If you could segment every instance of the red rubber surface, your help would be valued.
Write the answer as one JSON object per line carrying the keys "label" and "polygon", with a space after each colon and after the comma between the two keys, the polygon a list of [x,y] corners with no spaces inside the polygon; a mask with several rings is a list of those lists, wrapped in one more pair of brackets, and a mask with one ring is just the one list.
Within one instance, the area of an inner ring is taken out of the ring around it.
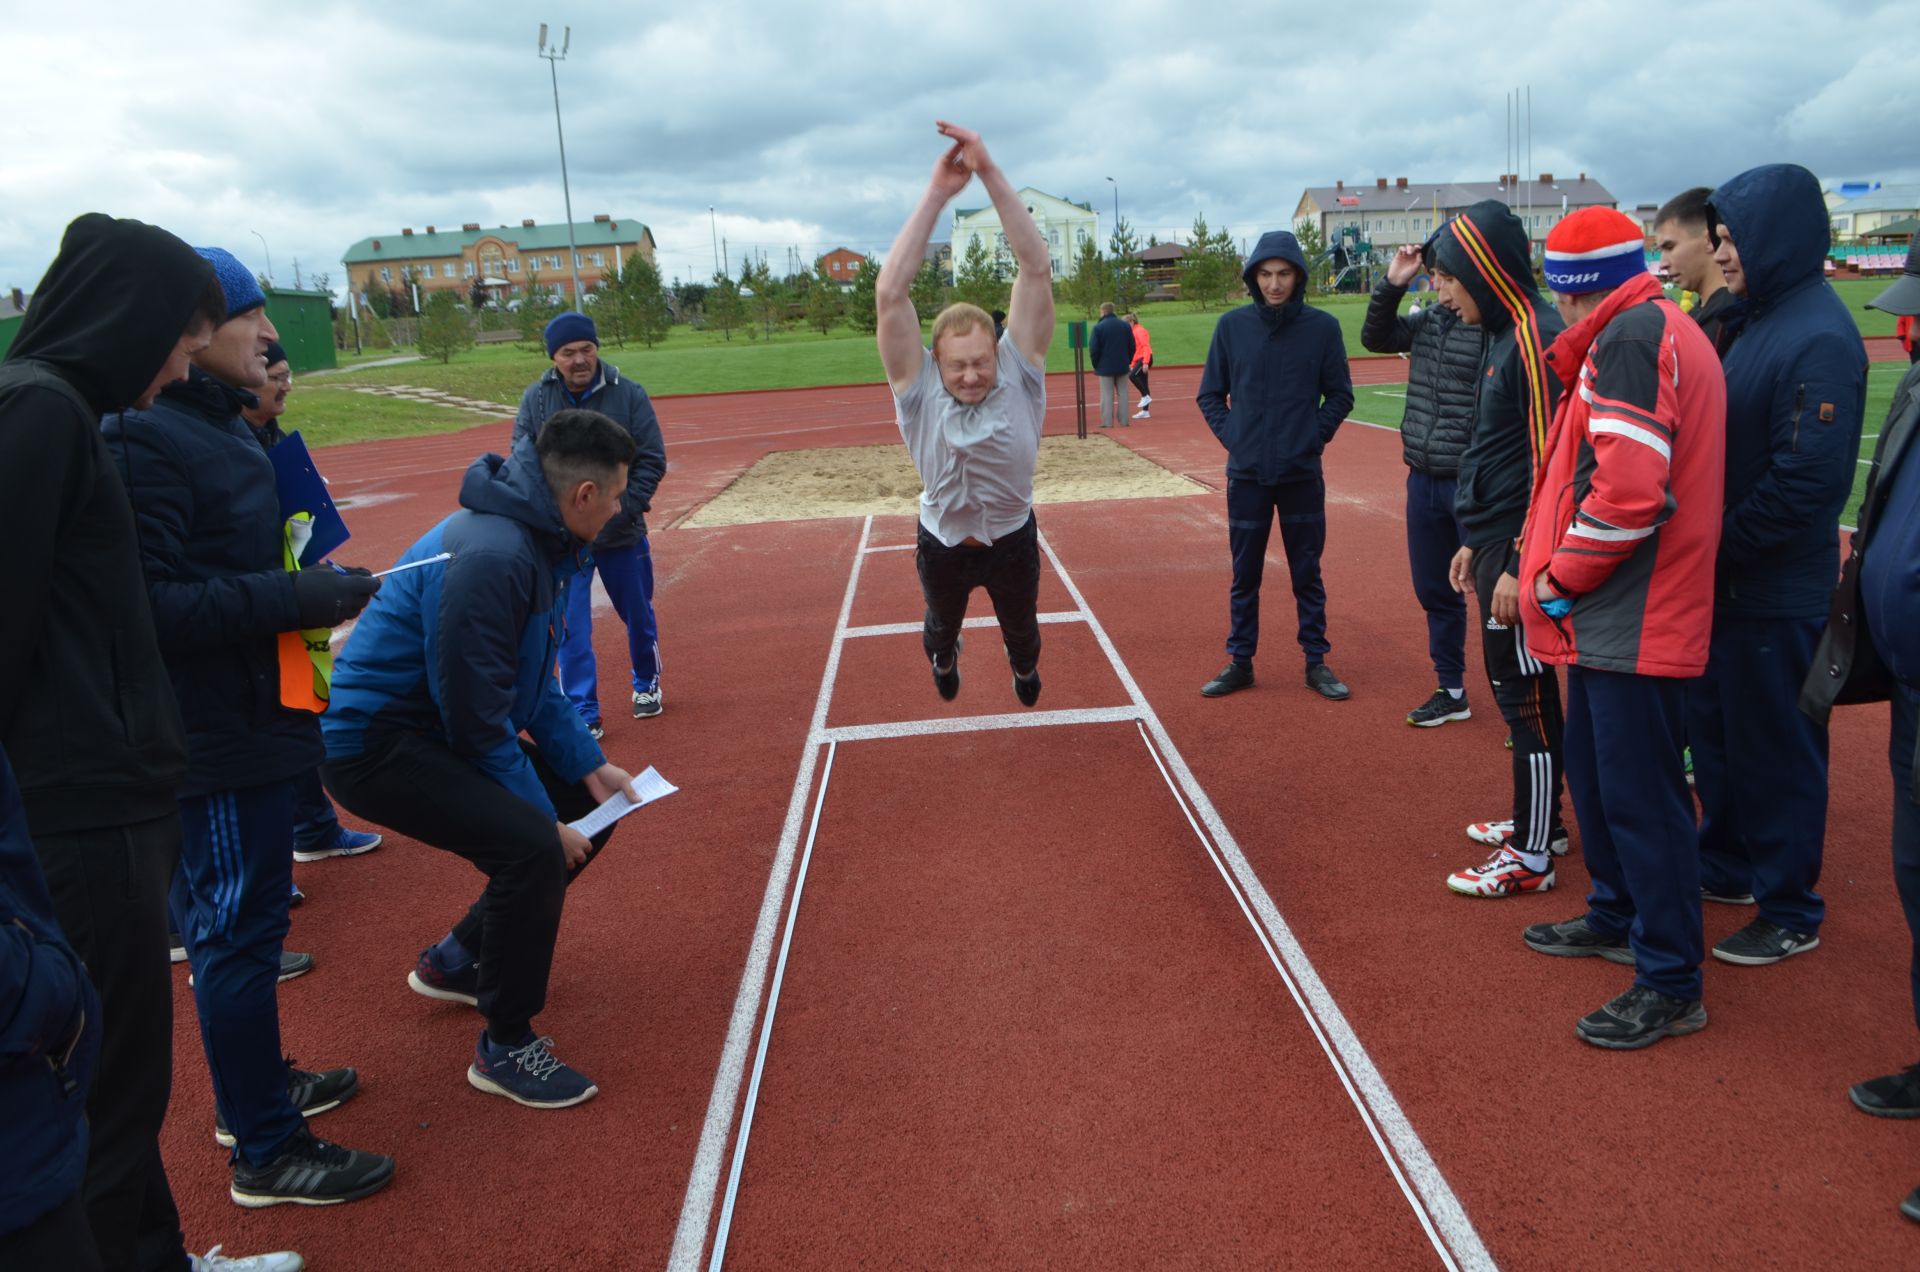
{"label": "red rubber surface", "polygon": [[[1416,731],[1402,717],[1431,690],[1422,617],[1407,582],[1398,437],[1349,426],[1328,451],[1330,661],[1355,694],[1331,704],[1302,688],[1282,564],[1272,569],[1257,687],[1217,702],[1196,692],[1225,659],[1227,556],[1221,495],[1042,507],[1042,526],[1500,1266],[1912,1266],[1919,1234],[1894,1208],[1920,1178],[1920,1127],[1857,1115],[1844,1088],[1913,1060],[1905,930],[1891,881],[1884,707],[1837,713],[1822,947],[1775,968],[1706,967],[1708,1029],[1636,1054],[1600,1053],[1573,1038],[1573,1021],[1626,986],[1625,968],[1530,954],[1518,929],[1580,912],[1585,882],[1576,847],[1547,896],[1479,903],[1447,894],[1444,874],[1478,857],[1460,827],[1502,813],[1509,781],[1501,728],[1478,670],[1469,671],[1472,721]],[[743,1183],[730,1260],[740,1265],[1432,1267],[1438,1260],[1279,980],[1127,724],[846,743],[839,750]],[[175,1091],[163,1145],[192,1246],[302,1249],[313,1267],[660,1268],[671,1247],[730,1015],[861,532],[854,519],[689,530],[673,524],[772,448],[885,443],[895,436],[884,388],[662,400],[671,465],[653,516],[667,712],[644,722],[618,711],[618,624],[597,625],[612,758],[635,769],[652,762],[683,791],[629,820],[569,897],[543,1029],[603,1090],[585,1107],[541,1114],[471,1090],[462,1076],[479,1026],[471,1011],[412,995],[405,972],[471,899],[481,878],[451,856],[394,838],[371,856],[295,867],[311,901],[295,914],[290,946],[316,954],[317,971],[280,989],[286,1048],[305,1066],[358,1065],[361,1095],[313,1123],[329,1139],[398,1156],[397,1181],[378,1197],[337,1209],[244,1211],[230,1204],[185,972],[176,970]],[[383,565],[447,510],[469,458],[506,440],[498,423],[452,435],[326,450],[319,456],[356,534],[341,560]],[[940,703],[913,635],[850,640],[836,681],[830,725],[1016,711],[995,630],[971,629],[960,701]],[[1221,454],[1191,403],[1197,368],[1157,371],[1155,414],[1115,439],[1217,488]],[[1048,625],[1041,709],[1124,702],[1122,685],[1083,626]],[[912,623],[920,612],[909,551],[868,554],[851,622]],[[1049,432],[1072,430],[1072,384],[1054,377]],[[909,518],[876,521],[874,544],[910,542]],[[1751,912],[1708,906],[1710,943]],[[1042,610],[1071,605],[1049,567]]]}

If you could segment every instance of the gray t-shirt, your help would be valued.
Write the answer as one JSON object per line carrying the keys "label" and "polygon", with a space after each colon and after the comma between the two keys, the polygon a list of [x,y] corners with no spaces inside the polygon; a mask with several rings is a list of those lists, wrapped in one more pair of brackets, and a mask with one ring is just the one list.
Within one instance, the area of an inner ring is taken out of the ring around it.
{"label": "gray t-shirt", "polygon": [[970,537],[988,544],[1023,527],[1031,512],[1034,474],[1045,411],[1045,372],[1028,361],[1011,339],[1003,337],[996,347],[996,385],[977,406],[962,405],[946,388],[931,352],[924,349],[919,373],[905,392],[895,396],[898,425],[923,484],[919,513],[919,523],[943,544],[954,547]]}

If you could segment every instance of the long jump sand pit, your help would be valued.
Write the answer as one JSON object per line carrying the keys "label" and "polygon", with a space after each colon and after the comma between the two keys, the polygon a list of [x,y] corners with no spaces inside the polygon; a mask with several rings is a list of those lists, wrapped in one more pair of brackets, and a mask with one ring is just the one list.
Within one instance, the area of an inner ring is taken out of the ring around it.
{"label": "long jump sand pit", "polygon": [[[682,524],[696,529],[771,521],[915,513],[922,483],[902,444],[885,445],[782,451],[767,454]],[[1101,435],[1086,438],[1050,437],[1042,439],[1035,481],[1035,504],[1174,497],[1206,492],[1204,487],[1166,469]]]}

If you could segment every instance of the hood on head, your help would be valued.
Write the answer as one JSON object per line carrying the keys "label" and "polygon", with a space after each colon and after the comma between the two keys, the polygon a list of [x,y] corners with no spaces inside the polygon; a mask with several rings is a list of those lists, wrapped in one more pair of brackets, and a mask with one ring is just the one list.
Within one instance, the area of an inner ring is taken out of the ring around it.
{"label": "hood on head", "polygon": [[1722,184],[1709,198],[1710,220],[1728,228],[1738,253],[1748,301],[1764,305],[1797,286],[1824,278],[1824,260],[1831,245],[1830,217],[1817,179],[1809,170],[1795,164],[1772,164],[1750,169]]}
{"label": "hood on head", "polygon": [[166,362],[214,275],[212,266],[183,241],[164,230],[137,221],[90,213],[75,219],[66,230],[59,253],[40,282],[7,358],[41,361],[78,389],[94,411],[103,415],[126,409],[144,392]]}
{"label": "hood on head", "polygon": [[574,542],[548,485],[532,437],[524,437],[514,444],[510,458],[488,453],[475,460],[465,472],[459,495],[459,504],[472,511],[504,516],[525,524],[545,539],[556,555],[571,550]]}
{"label": "hood on head", "polygon": [[1482,326],[1497,330],[1513,322],[1512,307],[1522,299],[1537,304],[1541,299],[1533,276],[1529,236],[1520,220],[1506,204],[1498,200],[1483,200],[1443,226],[1433,239],[1429,263],[1460,280],[1480,310]]}
{"label": "hood on head", "polygon": [[1255,280],[1256,267],[1264,261],[1277,258],[1292,263],[1300,272],[1300,282],[1286,305],[1296,305],[1304,302],[1308,272],[1307,262],[1294,234],[1287,231],[1269,231],[1262,234],[1251,253],[1247,257],[1241,274],[1251,298],[1258,304],[1265,304]]}

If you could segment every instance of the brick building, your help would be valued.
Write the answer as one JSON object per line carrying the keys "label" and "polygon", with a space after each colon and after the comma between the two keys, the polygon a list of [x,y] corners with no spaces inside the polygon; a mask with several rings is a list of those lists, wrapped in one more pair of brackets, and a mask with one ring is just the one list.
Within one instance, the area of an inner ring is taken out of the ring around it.
{"label": "brick building", "polygon": [[862,264],[867,259],[863,254],[844,247],[837,247],[816,259],[816,271],[822,273],[830,281],[845,289],[850,288]]}
{"label": "brick building", "polygon": [[[478,223],[466,223],[458,230],[441,230],[429,224],[421,234],[411,228],[355,242],[343,255],[350,288],[361,298],[370,291],[417,283],[422,292],[454,290],[464,299],[478,281],[500,298],[524,295],[537,277],[540,286],[564,295],[573,289],[568,259],[568,228],[564,222],[541,225],[528,218],[517,227],[482,228]],[[590,293],[603,279],[614,276],[633,252],[655,261],[655,243],[650,229],[638,221],[621,221],[603,213],[573,227],[581,287]]]}
{"label": "brick building", "polygon": [[1497,199],[1509,204],[1526,225],[1533,243],[1543,244],[1548,233],[1564,214],[1590,206],[1617,207],[1614,195],[1584,172],[1575,179],[1556,179],[1552,173],[1540,173],[1537,181],[1528,181],[1513,173],[1494,182],[1409,182],[1407,178],[1377,178],[1373,185],[1318,187],[1305,189],[1295,209],[1294,223],[1307,218],[1317,223],[1323,244],[1332,244],[1343,229],[1351,228],[1378,250],[1423,242],[1437,227],[1481,200]]}

